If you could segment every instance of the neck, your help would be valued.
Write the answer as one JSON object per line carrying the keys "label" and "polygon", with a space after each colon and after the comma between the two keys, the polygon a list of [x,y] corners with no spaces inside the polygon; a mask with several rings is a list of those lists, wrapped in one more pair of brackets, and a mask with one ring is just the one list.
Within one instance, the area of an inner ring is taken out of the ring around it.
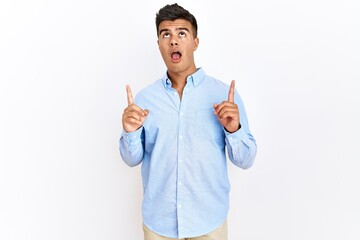
{"label": "neck", "polygon": [[177,90],[178,93],[180,97],[181,98],[183,90],[186,84],[187,78],[187,77],[196,72],[196,68],[194,65],[194,67],[186,71],[182,72],[170,72],[172,71],[168,70],[168,76],[170,79],[172,83],[172,87]]}

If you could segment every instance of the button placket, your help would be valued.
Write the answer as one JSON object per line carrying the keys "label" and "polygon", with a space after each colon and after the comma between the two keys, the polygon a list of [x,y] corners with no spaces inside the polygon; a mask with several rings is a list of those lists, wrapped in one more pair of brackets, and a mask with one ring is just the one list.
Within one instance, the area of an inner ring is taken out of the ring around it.
{"label": "button placket", "polygon": [[182,235],[182,231],[184,230],[183,215],[184,208],[186,204],[186,202],[184,206],[183,192],[185,188],[186,184],[183,179],[184,173],[183,169],[185,165],[184,164],[185,159],[184,158],[185,149],[184,145],[185,143],[184,138],[186,137],[184,129],[185,127],[186,113],[186,109],[188,108],[187,104],[189,96],[188,91],[191,86],[189,83],[185,85],[182,98],[180,101],[180,105],[178,115],[178,120],[179,124],[178,129],[178,154],[177,158],[178,162],[177,169],[178,173],[177,178],[177,208],[178,228],[179,234]]}
{"label": "button placket", "polygon": [[178,131],[178,164],[177,185],[177,203],[178,229],[182,229],[183,228],[182,213],[184,207],[183,202],[182,195],[183,197],[183,183],[182,179],[183,173],[183,166],[184,140],[183,142],[184,134],[184,113],[183,109],[186,109],[186,103],[184,106],[184,100],[187,98],[183,95],[182,99],[180,102],[180,106],[178,114],[178,120],[179,124]]}

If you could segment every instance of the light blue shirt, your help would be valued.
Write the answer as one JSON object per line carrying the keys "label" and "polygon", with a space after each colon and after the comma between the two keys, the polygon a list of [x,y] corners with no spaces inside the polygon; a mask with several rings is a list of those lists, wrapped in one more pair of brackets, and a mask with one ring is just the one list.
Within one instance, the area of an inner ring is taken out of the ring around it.
{"label": "light blue shirt", "polygon": [[229,86],[209,76],[200,68],[193,74],[188,76],[181,100],[166,73],[163,78],[150,85],[136,95],[135,104],[142,108],[149,110],[149,115],[141,128],[134,132],[128,133],[123,131],[120,138],[120,152],[123,159],[129,166],[135,166],[142,163],[143,196],[142,211],[144,224],[151,230],[160,235],[172,238],[186,238],[204,235],[216,229],[226,220],[229,206],[229,196],[230,186],[228,178],[225,147],[227,147],[229,159],[237,166],[246,169],[252,166],[256,153],[257,148],[255,140],[250,131],[243,103],[238,93],[235,90],[235,102],[239,108],[241,128],[237,132],[230,134],[222,126],[214,113],[213,105],[228,99]]}

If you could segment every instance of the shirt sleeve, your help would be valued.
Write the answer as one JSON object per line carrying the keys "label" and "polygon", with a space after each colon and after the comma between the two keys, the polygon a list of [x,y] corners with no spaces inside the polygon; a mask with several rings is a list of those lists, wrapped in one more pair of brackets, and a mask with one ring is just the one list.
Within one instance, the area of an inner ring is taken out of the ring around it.
{"label": "shirt sleeve", "polygon": [[256,154],[257,150],[257,146],[254,138],[249,132],[248,134],[242,126],[239,130],[233,133],[230,133],[225,130],[225,140],[227,147],[230,160],[237,166],[243,169],[247,169],[251,167],[254,161]]}
{"label": "shirt sleeve", "polygon": [[137,165],[141,163],[143,159],[144,148],[143,145],[144,140],[143,133],[143,127],[142,127],[137,130],[133,132],[129,132],[129,133],[124,130],[123,131],[120,137],[119,144],[119,148],[121,156],[124,161],[128,166],[132,167]]}
{"label": "shirt sleeve", "polygon": [[235,165],[243,169],[247,169],[252,166],[256,155],[257,149],[257,145],[255,139],[251,133],[248,122],[247,116],[243,102],[240,96],[236,90],[235,92],[235,101],[238,106],[240,118],[240,126],[241,126],[239,130],[233,133],[227,132],[224,128],[225,134],[225,140],[227,147],[229,158]]}

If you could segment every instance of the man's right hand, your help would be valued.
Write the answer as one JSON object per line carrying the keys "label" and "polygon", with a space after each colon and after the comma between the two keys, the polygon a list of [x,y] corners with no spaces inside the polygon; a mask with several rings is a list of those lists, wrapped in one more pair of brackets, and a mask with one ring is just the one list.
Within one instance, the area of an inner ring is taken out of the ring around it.
{"label": "man's right hand", "polygon": [[143,124],[147,117],[149,113],[149,111],[148,110],[144,110],[139,107],[133,103],[133,97],[130,86],[126,84],[127,98],[128,102],[128,106],[127,109],[126,107],[122,116],[122,121],[123,127],[126,132],[133,132],[140,128]]}

